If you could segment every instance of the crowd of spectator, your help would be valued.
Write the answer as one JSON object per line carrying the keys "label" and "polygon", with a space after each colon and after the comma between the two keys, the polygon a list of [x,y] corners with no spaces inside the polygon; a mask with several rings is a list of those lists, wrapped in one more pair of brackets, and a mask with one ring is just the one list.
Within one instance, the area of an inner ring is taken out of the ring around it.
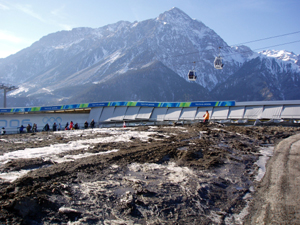
{"label": "crowd of spectator", "polygon": [[[63,130],[60,122],[57,125],[55,121],[52,126],[52,130],[51,129],[49,124],[47,122],[45,125],[42,130],[42,131],[53,131],[70,130],[75,130],[80,129],[80,127],[78,123],[73,124],[75,123],[72,121],[71,120],[69,125],[69,122],[67,122]],[[27,134],[28,133],[33,133],[38,132],[37,125],[35,122],[33,125],[29,124],[26,127]],[[93,118],[92,120],[90,123],[90,125],[86,120],[83,126],[84,129],[93,128],[95,128],[95,123]],[[25,128],[22,124],[19,128],[19,132],[22,133],[23,133]],[[2,129],[2,135],[5,134],[5,130]]]}

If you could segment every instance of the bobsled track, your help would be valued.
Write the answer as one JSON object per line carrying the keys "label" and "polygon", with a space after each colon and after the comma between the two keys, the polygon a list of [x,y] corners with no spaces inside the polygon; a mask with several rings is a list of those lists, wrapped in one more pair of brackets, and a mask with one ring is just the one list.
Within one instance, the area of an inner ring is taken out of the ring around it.
{"label": "bobsled track", "polygon": [[63,130],[66,123],[71,121],[78,124],[81,130],[86,120],[89,124],[93,118],[97,127],[127,126],[154,125],[188,124],[188,123],[201,122],[207,109],[210,114],[210,121],[222,123],[243,124],[277,124],[300,125],[300,100],[289,100],[287,101],[264,101],[246,102],[224,101],[175,102],[107,102],[51,106],[16,108],[4,108],[0,109],[0,128],[4,127],[7,133],[14,133],[18,132],[21,125],[25,127],[30,124],[36,123],[39,132],[48,123],[51,130],[53,123],[60,124]]}

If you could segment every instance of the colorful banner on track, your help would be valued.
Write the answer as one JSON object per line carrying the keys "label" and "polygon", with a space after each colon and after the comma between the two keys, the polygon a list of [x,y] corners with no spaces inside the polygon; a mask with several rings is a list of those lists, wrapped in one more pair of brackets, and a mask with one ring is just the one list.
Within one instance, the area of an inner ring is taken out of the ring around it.
{"label": "colorful banner on track", "polygon": [[144,107],[199,107],[206,107],[231,106],[235,106],[235,101],[213,101],[191,102],[146,102],[123,101],[119,102],[108,102],[92,103],[76,104],[56,106],[31,107],[21,108],[8,108],[0,109],[0,113],[10,113],[31,112],[54,111],[69,110],[76,109],[80,109],[100,107],[105,107],[126,106],[131,107],[129,106]]}

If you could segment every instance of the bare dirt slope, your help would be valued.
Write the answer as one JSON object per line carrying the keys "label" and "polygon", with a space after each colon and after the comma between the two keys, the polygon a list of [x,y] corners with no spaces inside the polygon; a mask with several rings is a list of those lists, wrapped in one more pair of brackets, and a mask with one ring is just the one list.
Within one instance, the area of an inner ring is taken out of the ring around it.
{"label": "bare dirt slope", "polygon": [[[64,223],[83,224],[241,224],[244,217],[241,213],[249,201],[246,196],[253,193],[259,183],[255,179],[258,168],[256,162],[260,154],[260,147],[277,144],[281,140],[297,133],[300,129],[291,127],[249,127],[194,124],[182,127],[154,127],[121,128],[120,132],[125,133],[134,130],[138,132],[156,131],[146,141],[134,136],[130,137],[130,142],[93,143],[86,149],[77,149],[67,154],[79,155],[87,152],[92,153],[111,152],[108,154],[96,155],[62,163],[58,163],[42,158],[21,159],[13,160],[1,165],[0,173],[18,171],[22,169],[35,169],[11,183],[0,179],[0,224],[60,224]],[[110,134],[91,132],[89,136],[83,135],[68,137],[59,132],[49,134],[43,132],[34,134],[21,134],[2,136],[0,154],[27,148],[36,148],[56,143],[64,144],[76,140],[105,137]],[[17,139],[27,140],[19,144]],[[58,157],[64,157],[65,153],[61,153]]]}

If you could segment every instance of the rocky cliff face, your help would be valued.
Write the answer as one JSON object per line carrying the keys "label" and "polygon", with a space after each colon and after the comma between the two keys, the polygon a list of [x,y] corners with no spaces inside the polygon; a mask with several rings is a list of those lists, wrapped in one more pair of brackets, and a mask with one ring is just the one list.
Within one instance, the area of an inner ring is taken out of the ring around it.
{"label": "rocky cliff face", "polygon": [[[96,102],[102,100],[123,100],[180,101],[186,94],[186,100],[238,99],[243,100],[290,99],[299,99],[300,95],[299,91],[299,57],[294,54],[285,52],[279,53],[273,52],[253,53],[247,46],[232,47],[228,46],[225,41],[212,30],[199,21],[194,20],[176,7],[152,19],[132,23],[123,21],[95,29],[89,28],[77,28],[70,31],[63,31],[47,35],[28,48],[24,49],[16,54],[0,60],[0,77],[3,82],[19,85],[19,89],[10,93],[10,97],[16,99],[8,101],[8,105],[12,104],[17,106],[38,104],[75,103],[80,99],[86,102]],[[238,91],[242,84],[238,83],[245,78],[248,85],[256,86],[255,90],[249,87],[247,94],[242,94],[238,92],[229,93],[228,87],[235,84],[236,88],[229,89]],[[215,70],[212,63],[218,54],[222,55],[225,66],[223,70]],[[267,94],[257,94],[264,91],[266,86],[262,85],[257,86],[253,81],[261,84],[264,79],[268,81],[272,94],[272,98]],[[194,68],[197,72],[198,78],[196,82],[192,83],[187,80],[188,71]],[[288,94],[288,86],[294,86],[295,94]],[[253,60],[259,61],[259,68],[253,66]],[[148,72],[156,76],[146,76]],[[254,80],[252,74],[256,74]],[[150,92],[156,93],[151,96]]]}

